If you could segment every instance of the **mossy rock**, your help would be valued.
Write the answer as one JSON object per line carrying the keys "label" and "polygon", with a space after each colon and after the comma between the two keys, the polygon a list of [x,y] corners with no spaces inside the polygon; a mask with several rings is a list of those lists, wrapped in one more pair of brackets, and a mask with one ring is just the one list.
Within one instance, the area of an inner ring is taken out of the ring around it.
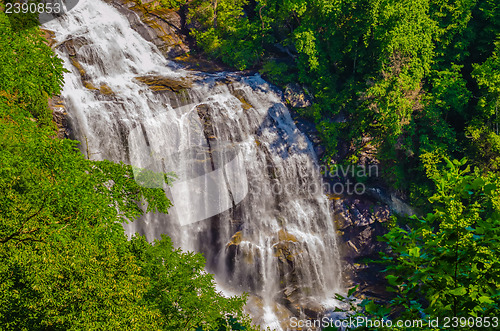
{"label": "mossy rock", "polygon": [[81,64],[73,57],[71,57],[71,61],[73,65],[79,72],[79,73],[82,78],[86,77],[86,72]]}
{"label": "mossy rock", "polygon": [[285,241],[298,242],[297,237],[292,234],[289,233],[283,229],[281,229],[278,233],[278,239],[281,243],[281,241]]}
{"label": "mossy rock", "polygon": [[237,231],[232,237],[230,241],[226,246],[227,247],[231,246],[232,245],[239,245],[241,243],[242,239],[242,233],[241,231]]}
{"label": "mossy rock", "polygon": [[94,86],[91,82],[87,81],[83,81],[83,83],[84,87],[90,90],[98,90],[98,88]]}
{"label": "mossy rock", "polygon": [[102,93],[100,94],[109,95],[113,95],[115,94],[111,88],[107,85],[105,84],[101,84],[99,90]]}
{"label": "mossy rock", "polygon": [[151,90],[156,91],[160,91],[169,90],[175,92],[180,92],[185,89],[192,87],[193,82],[190,79],[184,78],[177,79],[168,77],[156,76],[140,76],[135,78],[137,80],[147,85]]}
{"label": "mossy rock", "polygon": [[244,92],[241,90],[235,90],[232,94],[241,102],[242,106],[243,109],[246,110],[252,109],[253,107],[245,98]]}

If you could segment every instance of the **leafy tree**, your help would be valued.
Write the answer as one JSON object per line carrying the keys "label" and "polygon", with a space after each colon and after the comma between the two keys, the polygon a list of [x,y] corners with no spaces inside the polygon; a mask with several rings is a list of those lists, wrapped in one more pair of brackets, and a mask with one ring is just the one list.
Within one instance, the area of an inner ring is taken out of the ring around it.
{"label": "leafy tree", "polygon": [[163,315],[164,328],[175,330],[191,330],[197,328],[204,330],[216,330],[222,326],[229,326],[232,317],[243,315],[242,308],[246,301],[245,297],[234,297],[227,299],[223,297],[216,291],[213,276],[204,271],[205,261],[201,255],[174,249],[169,238],[164,235],[161,240],[156,242],[152,245],[147,242],[144,237],[134,237],[130,243],[132,252],[138,259],[141,275],[150,280],[148,289],[144,296],[145,304],[151,305]]}
{"label": "leafy tree", "polygon": [[188,20],[197,27],[191,30],[191,34],[195,37],[199,46],[210,56],[221,58],[224,62],[228,63],[241,70],[246,68],[254,64],[259,59],[261,51],[259,48],[259,27],[255,24],[251,24],[246,16],[244,15],[243,8],[248,2],[247,0],[219,0],[209,1],[195,0],[190,3],[189,16]]}
{"label": "leafy tree", "polygon": [[[500,260],[498,253],[500,242],[500,202],[499,198],[500,182],[498,176],[492,173],[481,173],[478,169],[472,170],[466,164],[466,160],[452,162],[445,158],[446,168],[431,157],[426,164],[428,177],[436,184],[436,193],[429,199],[435,210],[423,218],[414,217],[403,225],[395,227],[382,238],[391,248],[391,254],[383,254],[383,263],[387,264],[386,277],[389,285],[388,290],[394,293],[394,297],[388,305],[400,319],[447,317],[495,316],[500,304]],[[386,316],[392,310],[365,302],[368,312]]]}

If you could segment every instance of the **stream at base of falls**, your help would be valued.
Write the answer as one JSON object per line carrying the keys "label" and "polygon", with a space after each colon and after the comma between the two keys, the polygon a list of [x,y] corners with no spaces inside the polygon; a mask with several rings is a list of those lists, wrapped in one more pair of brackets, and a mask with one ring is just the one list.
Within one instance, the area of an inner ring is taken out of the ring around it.
{"label": "stream at base of falls", "polygon": [[[73,138],[82,142],[81,149],[90,159],[120,161],[136,166],[134,173],[137,182],[149,187],[162,187],[174,205],[168,215],[151,213],[123,226],[127,235],[144,234],[151,241],[163,234],[169,235],[177,247],[203,253],[207,261],[206,269],[215,275],[219,289],[228,294],[251,293],[246,309],[257,324],[281,330],[291,316],[302,317],[321,312],[331,307],[335,293],[342,293],[341,268],[334,221],[327,198],[323,193],[317,161],[310,141],[296,127],[282,99],[281,92],[257,75],[224,72],[213,74],[185,70],[179,65],[164,58],[157,48],[134,31],[125,17],[110,5],[98,0],[81,0],[79,4],[65,16],[45,24],[44,28],[54,31],[57,42],[56,51],[68,70],[62,94]],[[155,172],[173,172],[177,177],[170,187],[163,185],[162,176],[146,176],[148,170]]]}

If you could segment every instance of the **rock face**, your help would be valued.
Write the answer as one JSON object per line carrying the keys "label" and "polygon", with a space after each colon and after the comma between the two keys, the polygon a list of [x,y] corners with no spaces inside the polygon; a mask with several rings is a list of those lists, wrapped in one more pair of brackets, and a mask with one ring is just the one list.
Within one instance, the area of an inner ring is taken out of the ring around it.
{"label": "rock face", "polygon": [[53,120],[57,127],[57,138],[62,139],[69,138],[70,132],[67,120],[67,115],[63,100],[59,96],[55,96],[49,99],[49,108],[52,110]]}
{"label": "rock face", "polygon": [[137,80],[148,85],[150,89],[154,91],[158,91],[169,90],[175,92],[179,92],[180,90],[188,88],[192,86],[192,81],[188,78],[184,78],[176,80],[168,77],[152,76],[142,76],[140,77],[136,77]]}
{"label": "rock face", "polygon": [[305,92],[298,84],[288,84],[285,89],[284,96],[289,105],[296,108],[303,108],[311,106],[312,102],[310,97]]}
{"label": "rock face", "polygon": [[183,20],[179,13],[168,9],[158,8],[156,1],[148,0],[144,0],[141,5],[134,1],[126,0],[104,0],[116,8],[126,16],[132,27],[135,30],[145,39],[155,44],[162,53],[168,58],[172,58],[187,54],[190,50],[186,36],[183,30]]}
{"label": "rock face", "polygon": [[377,237],[387,233],[386,223],[390,220],[392,213],[388,206],[364,196],[350,196],[337,199],[333,205],[338,231],[343,240],[342,252],[344,257],[344,272],[346,284],[350,287],[359,285],[357,295],[363,298],[367,297],[379,300],[384,300],[387,296],[385,289],[386,282],[381,272],[383,267],[372,264],[367,265],[364,260],[367,259],[377,259],[379,256],[379,252],[387,252],[387,244],[377,241]]}

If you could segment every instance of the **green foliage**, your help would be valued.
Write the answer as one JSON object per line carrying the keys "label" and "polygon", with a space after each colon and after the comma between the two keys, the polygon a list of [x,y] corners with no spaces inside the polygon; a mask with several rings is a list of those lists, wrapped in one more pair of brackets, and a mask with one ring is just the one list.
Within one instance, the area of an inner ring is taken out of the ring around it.
{"label": "green foliage", "polygon": [[184,253],[179,249],[175,250],[169,238],[165,237],[151,245],[142,237],[134,237],[130,244],[133,255],[137,257],[139,261],[140,275],[151,281],[143,298],[145,305],[152,305],[154,310],[158,310],[163,316],[163,329],[180,330],[191,330],[197,328],[205,330],[215,330],[222,325],[229,323],[229,316],[243,316],[242,308],[246,300],[245,296],[241,297],[224,298],[215,289],[215,283],[212,275],[204,272],[205,260],[201,255],[188,252]]}
{"label": "green foliage", "polygon": [[188,21],[197,27],[191,30],[191,34],[196,38],[198,46],[211,57],[219,58],[226,63],[230,64],[240,70],[242,70],[256,63],[261,54],[259,43],[261,39],[259,35],[259,26],[255,24],[251,24],[243,12],[243,7],[249,2],[246,0],[215,0],[210,2],[199,0],[194,0],[189,5],[189,12]]}
{"label": "green foliage", "polygon": [[469,152],[472,158],[474,156],[474,163],[486,171],[490,170],[500,174],[500,137],[497,133],[492,131],[489,127],[483,125],[471,126],[467,128],[467,129],[471,142]]}
{"label": "green foliage", "polygon": [[294,73],[290,72],[292,68],[284,62],[280,62],[272,60],[264,63],[262,67],[259,71],[267,80],[276,85],[281,86],[285,86],[288,82],[293,81]]}
{"label": "green foliage", "polygon": [[[414,217],[404,225],[395,227],[382,238],[391,248],[391,254],[382,254],[382,263],[387,264],[386,275],[389,291],[394,293],[394,297],[390,302],[389,307],[378,307],[387,310],[397,309],[399,319],[405,319],[445,317],[494,316],[498,312],[500,301],[500,258],[498,254],[500,242],[500,202],[499,198],[500,182],[499,177],[491,172],[483,174],[477,169],[472,171],[465,161],[451,161],[445,158],[446,166],[431,161],[427,165],[427,172],[430,179],[435,183],[436,193],[428,199],[433,206],[433,212],[422,218]],[[373,309],[379,314],[381,310]]]}
{"label": "green foliage", "polygon": [[473,64],[474,70],[472,73],[473,78],[475,78],[479,86],[483,91],[483,95],[478,103],[478,107],[483,115],[483,119],[491,121],[498,125],[498,108],[500,104],[500,40],[495,43],[495,50],[491,56],[482,64]]}
{"label": "green foliage", "polygon": [[[0,18],[0,64],[0,85],[2,89],[0,97],[19,104],[23,104],[23,108],[28,110],[41,124],[50,125],[51,116],[46,105],[47,96],[58,93],[62,79],[62,63],[53,53],[51,49],[46,45],[38,26],[32,26],[31,21],[37,18],[27,14],[20,14],[11,16],[2,14]],[[5,7],[2,2],[0,6]]]}
{"label": "green foliage", "polygon": [[181,6],[186,4],[187,2],[187,0],[160,0],[160,5],[164,7],[176,10],[180,8]]}

